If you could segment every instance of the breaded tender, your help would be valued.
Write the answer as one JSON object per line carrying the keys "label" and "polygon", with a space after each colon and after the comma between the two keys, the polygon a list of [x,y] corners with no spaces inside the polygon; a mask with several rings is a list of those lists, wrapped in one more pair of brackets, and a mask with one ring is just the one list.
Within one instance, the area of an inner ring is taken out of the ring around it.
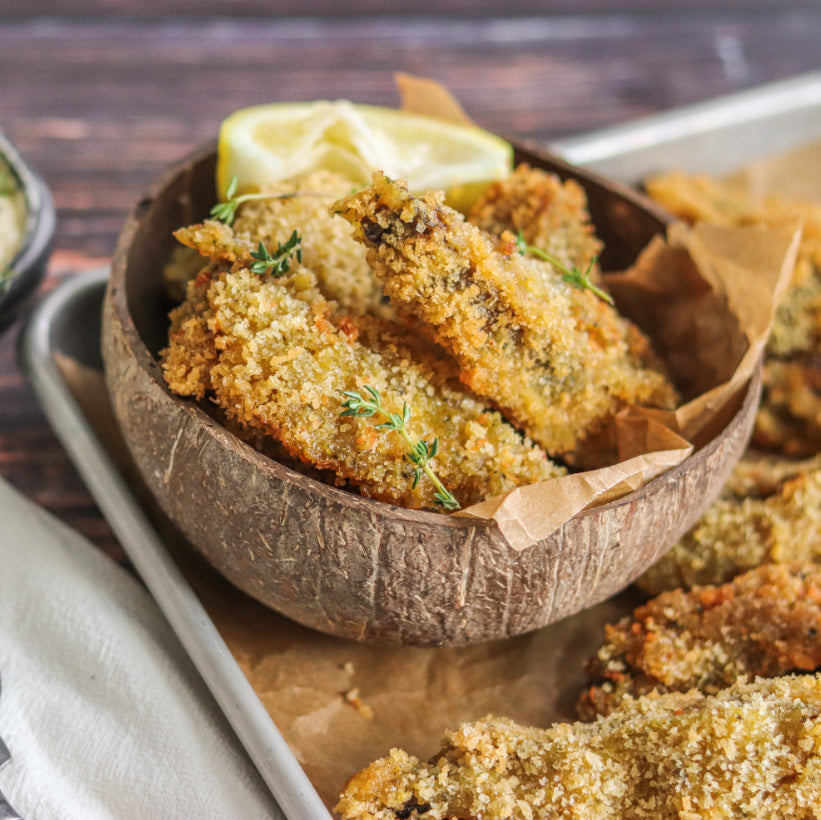
{"label": "breaded tender", "polygon": [[704,220],[727,225],[763,224],[792,226],[802,223],[802,237],[797,260],[789,288],[776,312],[766,352],[763,378],[764,392],[754,434],[755,444],[793,456],[809,456],[821,450],[821,376],[817,362],[821,354],[821,205],[772,197],[758,200],[738,190],[730,184],[701,175],[670,173],[649,179],[646,184],[649,194],[672,213],[689,222]]}
{"label": "breaded tender", "polygon": [[721,586],[697,586],[688,591],[676,590],[655,597],[616,624],[606,626],[604,644],[587,665],[594,683],[579,700],[578,713],[583,720],[610,713],[628,696],[637,697],[656,691],[660,693],[696,689],[711,695],[735,682],[738,677],[774,677],[796,671],[813,671],[821,665],[821,566],[810,564],[785,565],[762,565]]}
{"label": "breaded tender", "polygon": [[295,227],[299,230],[304,264],[316,277],[319,289],[326,298],[335,302],[354,315],[367,313],[388,318],[396,318],[382,291],[382,285],[374,276],[367,262],[364,249],[353,240],[345,225],[338,220],[329,218],[328,208],[335,200],[351,191],[355,184],[344,176],[325,170],[319,170],[310,174],[284,182],[265,192],[279,197],[248,201],[239,207],[233,227],[237,234],[250,240],[255,249],[261,240],[266,247],[276,247],[277,241],[284,241]]}
{"label": "breaded tender", "polygon": [[446,733],[443,748],[427,764],[397,748],[352,777],[335,809],[344,820],[456,819],[565,820],[698,820],[705,818],[755,818],[761,820],[821,818],[821,678],[809,675],[739,683],[711,697],[695,691],[625,701],[619,709],[593,723],[558,724],[546,729],[526,728],[508,719],[489,717]]}
{"label": "breaded tender", "polygon": [[355,314],[368,313],[386,318],[395,318],[395,314],[367,263],[364,249],[353,240],[343,223],[329,218],[328,207],[334,200],[352,189],[353,183],[344,176],[323,169],[310,174],[293,178],[267,190],[268,198],[245,201],[239,205],[231,228],[215,220],[207,220],[200,226],[191,226],[178,233],[178,239],[187,246],[175,248],[163,272],[164,280],[170,295],[180,302],[185,296],[185,285],[202,269],[202,255],[231,264],[236,262],[239,248],[241,258],[249,259],[260,243],[273,248],[297,226],[300,236],[304,264],[315,273],[319,289],[324,296]]}
{"label": "breaded tender", "polygon": [[760,447],[779,451],[788,456],[805,457],[821,452],[821,346],[819,349],[784,360],[771,358],[766,361],[763,373],[763,399],[756,421],[755,442]]}
{"label": "breaded tender", "polygon": [[421,198],[410,197],[406,186],[376,173],[372,185],[335,204],[334,209],[354,226],[354,236],[368,248],[368,261],[385,284],[385,291],[399,312],[420,321],[420,330],[447,350],[457,361],[461,379],[472,391],[490,401],[553,456],[560,456],[574,464],[595,465],[599,452],[585,452],[585,443],[595,441],[617,412],[626,405],[643,404],[669,408],[675,404],[676,393],[662,373],[649,365],[653,357],[647,339],[612,307],[590,291],[572,286],[541,261],[522,257],[509,242],[492,237],[443,204],[442,194],[430,193]]}
{"label": "breaded tender", "polygon": [[405,401],[411,409],[410,432],[428,443],[439,437],[440,451],[433,464],[436,473],[462,506],[564,473],[540,449],[458,385],[449,363],[438,359],[399,326],[368,316],[349,318],[319,294],[312,272],[295,262],[288,277],[280,280],[242,268],[244,246],[242,238],[231,246],[229,228],[212,223],[181,231],[180,237],[225,261],[235,260],[231,270],[216,262],[189,285],[189,299],[173,312],[169,347],[162,353],[164,377],[172,390],[182,395],[213,396],[228,418],[248,431],[249,439],[264,433],[277,439],[291,456],[357,485],[364,495],[410,507],[433,508],[435,488],[425,476],[414,489],[415,468],[405,457],[407,445],[399,433],[377,429],[378,419],[341,417],[343,391],[362,391],[367,384],[379,391],[386,411],[399,414]]}
{"label": "breaded tender", "polygon": [[563,181],[554,174],[522,163],[508,177],[490,184],[468,215],[468,221],[489,233],[500,236],[507,231],[517,235],[521,232],[526,242],[547,252],[569,268],[575,267],[582,271],[589,270],[603,249],[589,216],[584,189],[574,180]]}
{"label": "breaded tender", "polygon": [[710,507],[697,525],[657,563],[638,579],[637,585],[652,594],[681,587],[689,588],[698,584],[722,584],[742,573],[766,563],[821,562],[821,470],[814,469],[781,482],[773,493],[762,498],[724,495]]}

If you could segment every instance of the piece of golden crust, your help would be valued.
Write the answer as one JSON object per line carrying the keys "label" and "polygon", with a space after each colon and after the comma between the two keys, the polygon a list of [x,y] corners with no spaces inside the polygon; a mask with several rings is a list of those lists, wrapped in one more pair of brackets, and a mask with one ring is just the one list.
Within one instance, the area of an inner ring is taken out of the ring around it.
{"label": "piece of golden crust", "polygon": [[740,677],[774,677],[796,671],[813,671],[821,665],[821,567],[812,564],[762,565],[721,586],[697,586],[688,591],[674,590],[655,597],[615,624],[606,626],[604,643],[587,667],[594,684],[582,694],[576,710],[584,721],[613,712],[626,697],[637,697],[655,691],[660,693],[696,689],[711,695],[735,682]]}
{"label": "piece of golden crust", "polygon": [[[411,409],[410,433],[428,443],[439,437],[441,450],[433,465],[438,476],[463,506],[520,486],[560,475],[564,470],[549,461],[542,450],[524,439],[495,412],[449,382],[450,366],[431,356],[399,327],[367,315],[352,319],[339,314],[318,292],[311,272],[295,264],[289,277],[281,282],[240,268],[230,271],[215,269],[211,278],[200,277],[191,287],[190,302],[175,310],[169,346],[162,354],[164,375],[171,389],[183,395],[212,395],[229,418],[252,433],[273,436],[295,457],[359,486],[364,495],[411,507],[433,509],[435,488],[425,475],[414,489],[415,467],[404,457],[408,446],[399,433],[377,429],[382,419],[341,417],[343,390],[363,392],[365,384],[379,390],[386,411],[399,414],[405,401]],[[199,363],[208,360],[207,377]]]}
{"label": "piece of golden crust", "polygon": [[722,584],[751,569],[766,563],[821,562],[821,470],[813,469],[784,480],[773,493],[764,497],[741,498],[725,494],[711,506],[696,526],[658,562],[639,578],[637,585],[652,594],[681,587],[689,588],[698,584]]}
{"label": "piece of golden crust", "polygon": [[760,447],[795,457],[807,457],[821,452],[821,346],[817,351],[797,355],[787,360],[771,358],[766,361],[763,370],[763,400],[757,416],[754,438],[756,444]]}
{"label": "piece of golden crust", "polygon": [[176,248],[164,270],[164,277],[169,294],[179,302],[185,295],[185,285],[202,267],[201,255],[211,260],[233,265],[247,266],[251,253],[256,251],[260,242],[271,250],[287,239],[295,228],[300,232],[303,262],[316,276],[320,293],[354,314],[368,313],[386,318],[395,318],[395,314],[367,263],[364,249],[352,239],[346,227],[328,215],[329,204],[352,189],[353,183],[342,175],[322,170],[293,178],[266,190],[267,198],[244,201],[238,207],[231,227],[215,220],[205,220],[202,224],[181,229],[175,234],[184,247]]}
{"label": "piece of golden crust", "polygon": [[678,172],[656,176],[646,182],[648,193],[672,213],[689,222],[704,220],[727,225],[767,224],[774,225],[802,225],[802,237],[798,256],[790,285],[776,312],[765,358],[763,399],[754,434],[755,445],[793,456],[809,456],[821,450],[821,378],[818,363],[821,352],[821,206],[815,203],[801,202],[775,197],[755,198],[730,183],[700,175],[689,175]]}
{"label": "piece of golden crust", "polygon": [[467,222],[459,213],[445,206],[441,194],[431,193],[422,198],[410,197],[406,186],[376,173],[372,185],[335,204],[334,209],[354,226],[354,236],[368,248],[368,261],[385,284],[385,291],[400,313],[418,319],[421,331],[447,350],[457,361],[461,380],[475,393],[486,398],[551,454],[575,463],[595,467],[596,453],[585,453],[585,442],[594,442],[618,410],[635,403],[672,408],[677,396],[663,374],[647,365],[652,356],[647,340],[609,305],[591,292],[568,284],[544,262],[520,256],[511,242],[495,238]]}
{"label": "piece of golden crust", "polygon": [[396,748],[352,777],[335,809],[344,820],[452,820],[504,818],[512,820],[700,820],[704,818],[808,819],[821,817],[821,678],[810,675],[738,683],[712,697],[693,691],[625,701],[619,710],[592,723],[558,724],[546,729],[526,728],[507,719],[489,717],[446,733],[443,748],[426,764]]}
{"label": "piece of golden crust", "polygon": [[364,249],[353,240],[344,223],[330,217],[328,209],[334,201],[352,190],[355,184],[343,175],[319,169],[307,175],[286,181],[266,191],[273,197],[243,203],[238,210],[232,229],[240,236],[247,238],[256,247],[260,241],[267,247],[275,248],[278,242],[286,240],[295,228],[300,232],[303,264],[315,274],[320,293],[352,314],[371,314],[386,318],[395,318],[395,314],[382,292],[382,285],[374,276],[367,262]]}
{"label": "piece of golden crust", "polygon": [[521,233],[526,242],[545,251],[568,267],[586,271],[592,268],[602,249],[602,243],[597,237],[587,209],[585,190],[574,180],[563,181],[554,174],[522,163],[508,177],[490,184],[468,215],[468,221],[489,233],[500,237],[506,230],[516,235]]}

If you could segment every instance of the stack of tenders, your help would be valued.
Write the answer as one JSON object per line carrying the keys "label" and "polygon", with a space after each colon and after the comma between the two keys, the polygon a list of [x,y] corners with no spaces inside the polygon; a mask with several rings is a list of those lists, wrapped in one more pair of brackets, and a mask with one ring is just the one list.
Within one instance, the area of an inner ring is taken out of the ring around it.
{"label": "stack of tenders", "polygon": [[[361,495],[413,508],[435,508],[437,488],[406,459],[407,442],[398,432],[378,428],[379,419],[341,414],[344,395],[377,393],[385,415],[409,413],[407,424],[419,442],[438,442],[435,473],[461,507],[565,473],[567,466],[594,466],[613,445],[607,438],[614,414],[636,403],[671,409],[677,397],[646,337],[598,293],[565,280],[558,266],[523,253],[515,240],[521,230],[528,244],[546,250],[565,268],[590,271],[600,250],[579,185],[525,166],[488,188],[467,217],[444,204],[440,191],[412,197],[403,183],[376,172],[370,185],[351,194],[351,181],[325,170],[294,179],[241,206],[232,227],[212,219],[176,232],[177,239],[205,259],[195,262],[177,253],[167,273],[174,280],[194,272],[182,304],[172,313],[168,348],[163,353],[163,372],[171,389],[181,395],[212,399],[233,429],[250,443],[274,448],[332,483],[359,488]],[[274,254],[297,230],[302,244],[283,274],[253,271],[260,243]]]}

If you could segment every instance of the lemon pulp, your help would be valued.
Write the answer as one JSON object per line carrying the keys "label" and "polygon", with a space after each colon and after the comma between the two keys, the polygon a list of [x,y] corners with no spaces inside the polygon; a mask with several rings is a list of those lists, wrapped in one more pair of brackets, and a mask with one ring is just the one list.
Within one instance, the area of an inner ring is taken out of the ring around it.
{"label": "lemon pulp", "polygon": [[356,185],[366,184],[374,170],[381,170],[390,177],[406,179],[413,194],[435,189],[451,192],[456,200],[470,199],[489,182],[507,175],[511,170],[513,150],[508,142],[479,128],[378,106],[357,105],[345,100],[263,105],[242,109],[229,116],[221,126],[218,149],[217,186],[219,197],[224,200],[230,181],[236,177],[236,194],[259,192],[295,175],[321,169],[342,173]]}

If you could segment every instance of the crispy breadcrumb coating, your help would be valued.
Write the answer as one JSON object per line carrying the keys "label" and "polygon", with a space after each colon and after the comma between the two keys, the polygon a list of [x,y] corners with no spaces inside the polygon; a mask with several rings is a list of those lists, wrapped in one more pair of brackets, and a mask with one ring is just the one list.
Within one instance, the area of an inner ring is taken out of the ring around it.
{"label": "crispy breadcrumb coating", "polygon": [[545,251],[568,267],[588,271],[602,251],[602,243],[597,237],[587,209],[587,199],[583,188],[574,180],[563,181],[554,174],[522,163],[505,179],[491,183],[469,213],[468,221],[489,233],[500,236],[507,231],[517,235],[521,232],[526,242]]}
{"label": "crispy breadcrumb coating", "polygon": [[397,820],[401,818],[494,820],[502,817],[517,820],[698,820],[704,818],[808,819],[821,817],[821,679],[813,675],[739,683],[711,697],[695,691],[625,701],[617,711],[592,723],[558,724],[546,729],[526,728],[508,719],[489,717],[446,733],[443,748],[426,764],[397,748],[352,777],[335,809],[344,820]]}
{"label": "crispy breadcrumb coating", "polygon": [[303,263],[316,276],[319,289],[323,295],[354,314],[368,313],[386,318],[396,318],[382,291],[382,286],[370,270],[364,249],[354,241],[343,223],[328,217],[328,208],[334,201],[354,189],[354,183],[344,176],[324,170],[319,170],[307,175],[284,182],[265,192],[286,197],[247,201],[240,206],[232,228],[239,236],[248,238],[255,248],[261,240],[265,246],[271,248],[288,237],[293,229],[297,228],[302,238]]}
{"label": "crispy breadcrumb coating", "polygon": [[[399,434],[378,429],[375,419],[341,417],[343,391],[361,391],[368,384],[380,392],[385,410],[399,414],[405,401],[412,410],[410,429],[417,438],[430,442],[439,437],[441,450],[434,463],[435,472],[463,507],[529,483],[562,475],[563,471],[501,418],[459,387],[449,363],[438,359],[399,326],[368,316],[347,318],[319,294],[314,276],[304,265],[292,264],[290,276],[281,280],[256,274],[243,267],[248,247],[242,237],[233,242],[231,229],[216,222],[179,231],[181,239],[218,259],[189,286],[189,299],[173,312],[169,347],[162,353],[164,377],[174,392],[199,398],[211,394],[228,418],[248,431],[251,438],[262,433],[276,438],[292,457],[329,471],[358,486],[364,495],[411,507],[433,509],[435,488],[425,476],[414,489],[414,467],[404,457],[408,447]],[[232,262],[231,270],[219,265]]]}
{"label": "crispy breadcrumb coating", "polygon": [[821,665],[821,567],[811,564],[763,565],[721,586],[698,586],[688,591],[676,590],[658,595],[615,624],[607,626],[604,643],[587,667],[595,683],[580,698],[577,711],[583,720],[611,713],[628,696],[636,697],[653,692],[687,691],[694,688],[711,695],[742,677],[774,677],[796,671],[813,671]]}
{"label": "crispy breadcrumb coating", "polygon": [[410,197],[406,186],[376,173],[372,185],[336,203],[334,209],[355,227],[354,236],[368,248],[368,261],[385,284],[385,291],[400,313],[422,321],[421,330],[452,354],[459,366],[461,380],[475,393],[488,399],[551,454],[588,467],[596,463],[597,453],[585,453],[585,441],[594,439],[622,407],[639,403],[672,408],[676,394],[662,373],[648,366],[652,358],[648,340],[613,308],[589,291],[573,287],[541,261],[522,257],[509,242],[496,239],[467,222],[459,213],[445,206],[441,194],[430,193],[421,198]]}
{"label": "crispy breadcrumb coating", "polygon": [[799,354],[786,361],[772,358],[766,359],[763,374],[763,400],[756,419],[755,442],[759,447],[780,451],[788,456],[805,457],[821,452],[821,344],[811,352]]}
{"label": "crispy breadcrumb coating", "polygon": [[651,595],[680,587],[689,588],[698,584],[722,584],[742,573],[766,563],[821,562],[821,470],[813,469],[782,481],[771,495],[742,498],[726,494],[717,500],[693,529],[657,563],[650,568],[636,583]]}
{"label": "crispy breadcrumb coating", "polygon": [[[162,274],[170,295],[178,302],[185,298],[185,286],[203,267],[199,250],[206,251],[206,235],[210,244],[207,255],[215,259],[220,258],[219,236],[224,236],[228,244],[222,248],[229,255],[222,260],[233,264],[237,257],[230,252],[241,244],[244,257],[256,250],[260,242],[272,249],[297,226],[299,232],[304,263],[315,275],[322,295],[355,314],[368,313],[386,318],[395,318],[395,314],[367,263],[364,249],[353,240],[344,224],[328,217],[328,205],[353,188],[353,183],[346,177],[323,169],[282,182],[264,191],[271,197],[243,202],[238,206],[233,225],[221,235],[216,221],[206,220],[209,233],[190,238],[190,246],[175,248]],[[185,230],[177,237],[185,241]]]}
{"label": "crispy breadcrumb coating", "polygon": [[758,200],[731,185],[702,175],[670,173],[649,179],[646,184],[649,194],[672,213],[689,222],[704,220],[727,225],[767,224],[792,226],[802,223],[802,237],[797,260],[789,288],[776,312],[766,352],[763,378],[764,392],[754,434],[755,444],[793,456],[809,456],[821,450],[821,373],[818,362],[821,352],[821,205],[772,197]]}

